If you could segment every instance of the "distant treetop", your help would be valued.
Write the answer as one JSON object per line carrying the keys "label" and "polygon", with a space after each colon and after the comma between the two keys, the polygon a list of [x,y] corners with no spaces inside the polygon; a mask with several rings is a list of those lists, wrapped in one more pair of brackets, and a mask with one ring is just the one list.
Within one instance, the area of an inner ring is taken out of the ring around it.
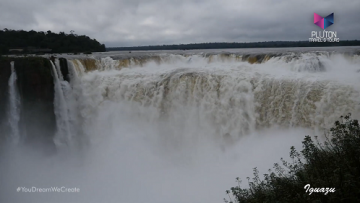
{"label": "distant treetop", "polygon": [[333,42],[320,42],[298,41],[276,41],[254,42],[246,42],[242,43],[234,42],[231,43],[227,42],[222,42],[200,43],[185,44],[163,45],[159,45],[128,47],[111,47],[107,48],[107,51],[116,51],[147,50],[176,50],[199,49],[220,49],[243,48],[267,48],[290,47],[313,47],[336,46],[360,46],[360,41],[356,40],[345,40],[347,41]]}

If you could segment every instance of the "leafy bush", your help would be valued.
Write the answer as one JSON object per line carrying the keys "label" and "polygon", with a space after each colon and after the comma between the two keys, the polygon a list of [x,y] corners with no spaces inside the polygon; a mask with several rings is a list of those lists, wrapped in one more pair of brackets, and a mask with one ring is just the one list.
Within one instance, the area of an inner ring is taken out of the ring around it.
{"label": "leafy bush", "polygon": [[[360,202],[360,129],[358,120],[352,120],[350,114],[344,117],[341,117],[340,121],[336,121],[334,127],[330,129],[330,133],[325,135],[325,143],[320,143],[316,136],[314,142],[310,136],[305,136],[303,143],[303,149],[299,153],[292,145],[290,153],[290,163],[281,158],[282,164],[274,164],[274,171],[270,169],[268,174],[264,174],[264,180],[260,179],[258,169],[254,168],[254,176],[251,181],[248,176],[249,188],[240,188],[241,179],[236,178],[238,185],[226,191],[229,196],[230,200],[224,199],[225,202],[238,202],[242,203],[265,202]],[[311,189],[304,187],[309,184],[313,188],[323,188],[322,192],[316,192],[311,193]],[[326,188],[335,188],[333,193],[331,192],[325,194]]]}

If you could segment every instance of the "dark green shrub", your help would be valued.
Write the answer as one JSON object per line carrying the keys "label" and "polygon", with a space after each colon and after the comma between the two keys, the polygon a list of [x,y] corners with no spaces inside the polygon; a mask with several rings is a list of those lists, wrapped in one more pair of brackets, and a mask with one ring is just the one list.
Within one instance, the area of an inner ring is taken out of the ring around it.
{"label": "dark green shrub", "polygon": [[[326,141],[321,144],[315,136],[315,144],[310,136],[305,136],[303,143],[303,150],[299,152],[293,147],[291,147],[290,156],[291,160],[289,163],[281,158],[282,164],[274,164],[274,170],[269,170],[269,174],[264,174],[264,180],[260,179],[258,170],[254,167],[254,176],[251,181],[248,177],[249,188],[240,188],[241,179],[236,178],[238,185],[225,192],[229,195],[230,200],[224,199],[225,202],[239,202],[243,203],[262,202],[360,202],[360,129],[358,120],[351,120],[350,114],[335,122],[334,127],[330,129],[330,133],[325,135]],[[318,192],[314,191],[311,194],[311,189],[304,187],[309,184],[313,188],[325,188]],[[325,195],[326,188],[334,188],[334,192],[330,192]]]}

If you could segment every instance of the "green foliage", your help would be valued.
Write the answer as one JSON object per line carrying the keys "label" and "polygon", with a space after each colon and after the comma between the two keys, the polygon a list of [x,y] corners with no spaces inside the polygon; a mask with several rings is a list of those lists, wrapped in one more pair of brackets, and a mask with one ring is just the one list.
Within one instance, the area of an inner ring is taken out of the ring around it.
{"label": "green foliage", "polygon": [[51,49],[51,53],[63,53],[86,52],[99,52],[106,51],[105,45],[100,43],[94,39],[91,39],[87,36],[83,35],[65,34],[64,32],[60,32],[59,34],[51,32],[52,31],[43,32],[16,30],[11,30],[5,29],[0,31],[0,54],[9,54],[9,49],[14,48],[19,48],[26,49],[21,53],[49,52],[43,49]]}
{"label": "green foliage", "polygon": [[[224,199],[225,202],[238,202],[242,203],[265,202],[360,202],[360,128],[358,120],[352,120],[349,115],[342,117],[340,121],[336,121],[334,127],[330,129],[330,134],[325,135],[325,142],[321,144],[315,136],[315,141],[309,136],[305,136],[303,143],[303,149],[299,152],[292,146],[290,150],[290,163],[281,158],[282,164],[274,164],[273,170],[269,169],[269,174],[264,174],[264,180],[260,179],[258,169],[254,168],[252,181],[247,177],[249,188],[240,188],[241,179],[236,178],[238,185],[225,192],[229,195],[230,200]],[[335,188],[335,192],[326,194],[313,192],[311,195],[304,188],[308,183],[311,188]]]}

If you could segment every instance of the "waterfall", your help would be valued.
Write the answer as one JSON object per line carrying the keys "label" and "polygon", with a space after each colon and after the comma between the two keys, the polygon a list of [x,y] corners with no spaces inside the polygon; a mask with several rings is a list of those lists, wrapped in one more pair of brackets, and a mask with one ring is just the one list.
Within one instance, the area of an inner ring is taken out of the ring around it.
{"label": "waterfall", "polygon": [[14,63],[13,61],[9,64],[11,64],[11,76],[10,76],[8,84],[9,88],[9,99],[8,120],[11,130],[11,139],[14,143],[18,143],[20,140],[20,132],[19,128],[20,112],[21,104],[20,97],[17,86],[16,81],[17,83],[17,77],[16,72],[14,67]]}
{"label": "waterfall", "polygon": [[[305,53],[298,56],[289,55],[283,56],[258,64],[250,64],[246,62],[232,61],[225,61],[219,56],[213,55],[211,64],[203,57],[193,57],[191,64],[180,55],[178,60],[165,60],[168,56],[164,57],[163,63],[159,65],[145,60],[137,67],[124,68],[117,70],[111,68],[114,63],[103,64],[94,71],[88,71],[81,76],[84,93],[88,96],[81,101],[84,103],[82,112],[87,112],[88,121],[95,116],[102,104],[108,101],[122,103],[129,100],[135,108],[151,109],[151,113],[140,114],[142,117],[153,123],[162,120],[169,122],[168,126],[181,126],[181,132],[196,128],[201,131],[209,128],[209,134],[222,135],[229,135],[236,138],[269,127],[282,127],[286,128],[303,127],[318,130],[329,129],[340,116],[351,112],[358,117],[360,105],[358,105],[359,93],[358,82],[359,74],[355,74],[358,67],[356,63],[348,60],[342,54],[331,56],[324,54],[319,56],[313,53]],[[168,130],[174,132],[180,132],[180,130]],[[92,69],[84,67],[87,71]],[[108,56],[107,61],[111,61]],[[342,68],[341,64],[347,68]]]}
{"label": "waterfall", "polygon": [[[0,197],[6,197],[11,202],[44,202],[54,194],[37,193],[22,196],[15,188],[33,185],[37,187],[63,186],[80,188],[80,194],[64,194],[54,197],[59,202],[147,202],[150,196],[151,202],[220,202],[225,190],[234,184],[234,177],[244,178],[252,174],[252,168],[257,167],[262,175],[282,157],[288,162],[289,147],[293,146],[300,152],[304,135],[319,136],[320,142],[325,134],[341,116],[351,112],[354,119],[360,119],[360,88],[359,55],[351,55],[304,52],[300,49],[294,48],[298,52],[290,53],[275,50],[278,54],[262,54],[263,49],[258,49],[259,53],[241,54],[216,53],[212,50],[186,54],[146,52],[133,53],[121,52],[94,53],[89,59],[84,56],[63,55],[67,60],[67,64],[56,61],[50,67],[53,77],[47,85],[54,83],[54,109],[57,130],[53,138],[53,128],[42,135],[47,142],[31,144],[9,151],[0,167],[2,174],[9,189],[0,191]],[[68,65],[68,81],[64,81],[60,71]],[[47,147],[55,142],[57,149],[55,153],[50,153]],[[49,127],[39,124],[35,129]],[[22,114],[26,114],[24,106]]]}
{"label": "waterfall", "polygon": [[55,65],[58,76],[61,82],[62,81],[64,80],[61,70],[60,62],[59,59],[55,59]]}
{"label": "waterfall", "polygon": [[57,147],[58,146],[59,147],[65,145],[69,145],[71,141],[73,135],[72,135],[70,123],[69,110],[67,102],[65,96],[64,92],[65,94],[64,88],[66,90],[68,86],[68,85],[65,84],[65,81],[60,81],[59,77],[56,70],[54,63],[51,62],[54,82],[54,108],[56,119],[57,132],[56,133],[54,137],[54,141]]}
{"label": "waterfall", "polygon": [[[87,134],[94,134],[91,127],[96,123],[95,119],[99,114],[103,106],[109,102],[119,103],[130,102],[134,112],[140,110],[137,114],[156,126],[160,122],[167,126],[165,131],[171,131],[176,138],[180,134],[199,134],[198,131],[208,130],[207,134],[216,137],[230,137],[236,139],[266,128],[277,127],[287,128],[302,127],[321,131],[330,127],[339,116],[350,112],[359,115],[359,106],[356,102],[359,97],[359,90],[357,86],[357,75],[352,73],[357,70],[357,63],[347,60],[343,54],[332,55],[325,53],[310,53],[275,55],[260,55],[256,58],[265,58],[259,63],[249,63],[245,60],[252,57],[224,54],[214,55],[146,55],[130,59],[136,61],[130,66],[124,62],[127,58],[106,57],[99,59],[76,59],[68,60],[69,74],[71,78],[70,85],[59,76],[60,83],[69,108],[73,107],[72,123],[77,122],[76,127],[88,132]],[[348,80],[339,80],[339,71],[347,72],[343,74]],[[55,64],[59,74],[61,68],[57,59]],[[339,68],[341,64],[346,64],[346,71]],[[172,126],[181,126],[177,130]],[[74,102],[69,106],[69,100]]]}

